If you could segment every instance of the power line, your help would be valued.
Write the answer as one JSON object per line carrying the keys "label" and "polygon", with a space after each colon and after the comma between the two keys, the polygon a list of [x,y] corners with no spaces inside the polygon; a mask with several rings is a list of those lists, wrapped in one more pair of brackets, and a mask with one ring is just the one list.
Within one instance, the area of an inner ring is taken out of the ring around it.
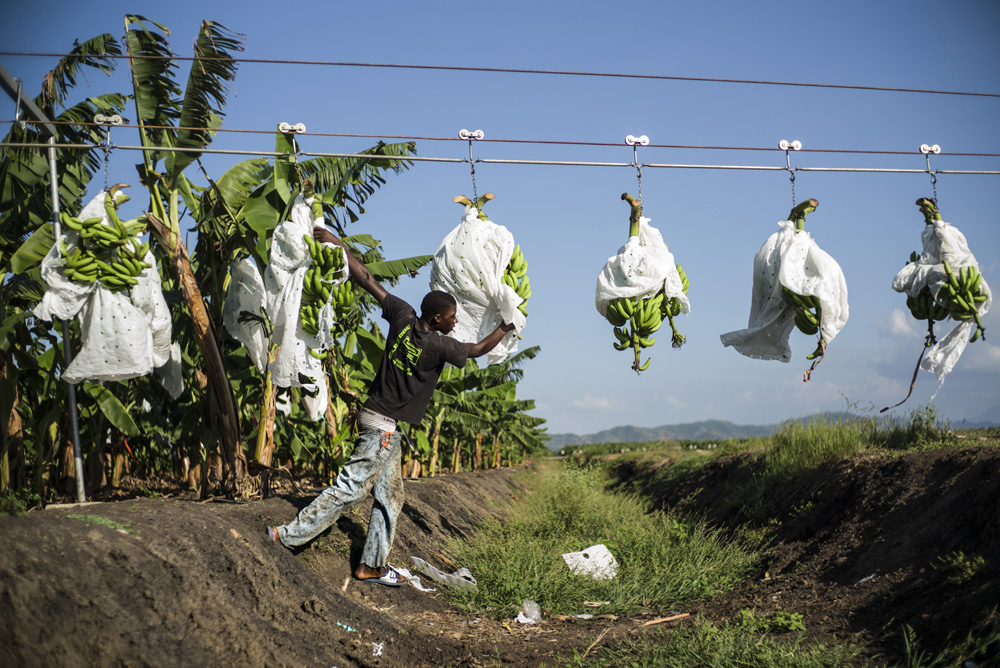
{"label": "power line", "polygon": [[[462,164],[516,164],[521,165],[647,168],[744,170],[762,171],[817,172],[905,173],[967,175],[1000,175],[1000,170],[953,170],[901,168],[808,167],[793,167],[753,165],[729,165],[611,162],[510,159],[429,157],[412,155],[396,156],[350,153],[322,152],[309,152],[301,151],[294,154],[275,151],[231,149],[196,149],[162,146],[113,145],[108,150],[123,150],[252,156],[265,157],[295,156],[308,158],[317,157],[351,158],[374,161],[455,163]],[[52,146],[57,149],[104,149],[101,144],[45,144],[14,142],[2,142],[0,148],[24,148],[47,149]]]}
{"label": "power line", "polygon": [[[436,142],[465,142],[469,140],[457,137],[356,133],[314,132],[300,132],[295,136],[383,139]],[[626,145],[619,142],[607,142],[572,140],[550,140],[499,138],[484,138],[475,140],[476,143],[503,143],[537,145],[582,146],[622,148]],[[182,126],[140,125],[123,123],[112,127],[118,128],[185,131],[193,132],[208,131],[215,133],[258,134],[274,135],[277,131],[273,129],[206,128]],[[686,150],[755,151],[783,152],[783,149],[776,147],[653,144],[642,146],[643,150],[656,148]],[[802,147],[798,152],[886,155],[916,155],[918,151],[882,150],[876,149],[831,149]],[[986,157],[991,158],[1000,157],[999,153],[947,152],[943,151],[938,156]],[[70,125],[78,127],[106,127],[97,122],[49,121],[54,125]],[[0,120],[0,124],[13,124],[13,120]]]}
{"label": "power line", "polygon": [[[1000,98],[1000,93],[991,93],[891,87],[782,81],[644,74],[535,69],[413,64],[374,63],[306,60],[223,57],[187,56],[118,55],[102,54],[103,59],[132,59],[194,61],[216,61],[236,63],[325,66],[338,67],[373,68],[498,73],[591,77],[740,84],[841,89],[873,91],[987,97]],[[89,54],[78,54],[0,51],[0,55],[61,58],[70,57],[87,58]]]}

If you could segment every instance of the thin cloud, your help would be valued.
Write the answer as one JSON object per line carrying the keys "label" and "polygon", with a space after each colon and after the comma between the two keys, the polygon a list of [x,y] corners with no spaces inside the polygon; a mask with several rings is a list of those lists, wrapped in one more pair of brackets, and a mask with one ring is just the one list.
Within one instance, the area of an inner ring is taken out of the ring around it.
{"label": "thin cloud", "polygon": [[912,318],[910,314],[898,308],[891,311],[886,318],[879,318],[874,321],[873,325],[877,333],[883,337],[893,337],[914,338],[919,335],[915,326],[916,321]]}
{"label": "thin cloud", "polygon": [[582,398],[571,401],[571,405],[576,408],[580,408],[588,410],[618,410],[619,404],[616,400],[604,397],[595,397],[588,394]]}
{"label": "thin cloud", "polygon": [[971,369],[982,372],[993,372],[1000,371],[1000,347],[982,340],[968,345],[963,356],[964,366]]}

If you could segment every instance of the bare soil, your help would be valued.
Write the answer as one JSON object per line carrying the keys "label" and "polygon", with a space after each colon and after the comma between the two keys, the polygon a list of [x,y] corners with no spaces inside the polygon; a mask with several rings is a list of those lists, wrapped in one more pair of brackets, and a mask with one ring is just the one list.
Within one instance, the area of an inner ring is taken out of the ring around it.
{"label": "bare soil", "polygon": [[[370,504],[362,504],[309,546],[292,552],[265,539],[264,526],[287,522],[319,492],[282,490],[278,496],[246,504],[204,502],[163,487],[164,495],[81,505],[58,504],[17,517],[0,518],[0,666],[131,666],[462,667],[553,665],[558,657],[570,657],[684,621],[641,627],[669,610],[615,620],[546,619],[535,625],[489,619],[451,607],[440,590],[426,594],[407,584],[396,589],[356,581],[350,576],[361,550]],[[950,631],[964,635],[1000,604],[1000,447],[973,447],[837,463],[792,484],[775,484],[769,503],[773,518],[767,566],[732,591],[690,605],[685,611],[722,623],[748,607],[763,615],[778,608],[803,614],[808,634],[826,640],[853,636],[889,658],[898,657],[900,624],[909,624],[928,645],[942,641]],[[415,555],[450,573],[462,565],[449,562],[443,546],[449,538],[469,535],[480,521],[497,516],[526,493],[525,480],[535,472],[524,467],[405,481],[406,500],[392,555],[393,563],[407,568]],[[731,495],[748,471],[739,457],[716,461],[683,488],[655,489],[656,461],[616,466],[619,481],[667,506],[680,506],[726,528],[737,524]],[[985,559],[981,570],[956,585],[936,560],[959,551]]]}

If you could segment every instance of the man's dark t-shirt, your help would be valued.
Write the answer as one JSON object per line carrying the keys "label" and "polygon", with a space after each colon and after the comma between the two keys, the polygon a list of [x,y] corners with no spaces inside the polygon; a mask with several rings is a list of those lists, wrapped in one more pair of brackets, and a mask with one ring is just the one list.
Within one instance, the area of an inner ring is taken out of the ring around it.
{"label": "man's dark t-shirt", "polygon": [[469,357],[466,344],[433,331],[417,330],[417,315],[409,303],[389,293],[382,303],[383,309],[382,317],[390,323],[386,347],[377,373],[370,389],[367,404],[374,410],[390,418],[416,424],[421,421],[434,389],[446,362],[462,368]]}

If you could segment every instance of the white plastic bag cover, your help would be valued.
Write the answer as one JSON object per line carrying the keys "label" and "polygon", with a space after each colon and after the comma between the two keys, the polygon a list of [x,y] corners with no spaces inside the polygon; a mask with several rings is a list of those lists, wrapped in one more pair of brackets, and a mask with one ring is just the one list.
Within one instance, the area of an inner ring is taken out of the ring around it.
{"label": "white plastic bag cover", "polygon": [[182,373],[182,358],[180,344],[176,342],[170,346],[170,356],[166,363],[156,369],[155,374],[161,384],[167,391],[170,397],[175,400],[180,396],[184,389],[184,385]]}
{"label": "white plastic bag cover", "polygon": [[[36,316],[47,321],[80,317],[82,346],[62,375],[63,380],[74,384],[84,380],[121,380],[149,374],[154,368],[165,364],[170,356],[171,318],[163,296],[154,256],[149,252],[143,259],[153,267],[142,270],[133,289],[113,292],[95,283],[84,284],[65,278],[65,262],[59,250],[62,241],[69,246],[80,245],[80,234],[75,230],[66,228],[42,261],[41,273],[49,288],[33,312]],[[81,211],[79,219],[98,217],[106,218],[104,224],[110,225],[104,206],[105,193],[101,190]]]}
{"label": "white plastic bag cover", "polygon": [[609,258],[597,280],[595,299],[596,310],[605,318],[609,302],[617,298],[654,297],[662,288],[666,299],[677,297],[681,304],[681,313],[689,314],[691,310],[689,300],[683,289],[674,258],[667,248],[660,232],[649,224],[649,218],[640,217],[638,235],[630,237],[614,257]]}
{"label": "white plastic bag cover", "polygon": [[527,319],[517,307],[523,300],[514,289],[502,282],[502,277],[513,253],[515,245],[513,236],[504,226],[478,219],[478,209],[468,206],[461,223],[444,238],[434,256],[430,276],[430,289],[445,291],[456,299],[458,322],[451,336],[462,342],[476,343],[494,331],[501,322],[514,324],[514,330],[506,333],[497,346],[487,354],[487,364],[499,364],[517,350],[517,333],[523,330]]}
{"label": "white plastic bag cover", "polygon": [[[308,415],[311,420],[316,421],[320,420],[324,416],[329,403],[329,389],[328,384],[322,377],[316,378],[315,387],[316,391],[314,397],[307,394],[302,395],[302,401]],[[312,388],[305,387],[306,390],[313,391]]]}
{"label": "white plastic bag cover", "polygon": [[[935,299],[948,281],[943,265],[946,260],[955,275],[964,267],[979,266],[963,234],[948,222],[934,221],[933,225],[926,225],[922,235],[923,252],[916,262],[908,264],[893,278],[892,289],[915,297],[926,285]],[[942,382],[958,361],[964,351],[975,325],[973,320],[958,323],[953,329],[926,352],[921,363],[921,368],[936,375]],[[979,307],[978,312],[981,317],[989,311],[992,301],[992,292],[984,279],[979,290],[988,297]]]}
{"label": "white plastic bag cover", "polygon": [[793,221],[778,222],[780,230],[769,237],[757,252],[754,261],[751,309],[747,328],[723,334],[721,339],[724,346],[732,346],[743,355],[757,359],[790,361],[791,353],[788,343],[789,334],[794,326],[794,307],[784,299],[782,285],[800,295],[818,297],[821,307],[820,334],[828,345],[846,324],[849,315],[847,286],[841,267],[831,256],[822,250],[805,230],[797,230]]}
{"label": "white plastic bag cover", "polygon": [[562,556],[572,572],[579,575],[588,575],[598,580],[606,580],[614,578],[617,574],[618,564],[608,548],[603,544],[597,544],[578,552],[564,553]]}
{"label": "white plastic bag cover", "polygon": [[[334,311],[331,298],[320,310],[318,336],[312,336],[302,330],[299,318],[304,275],[313,261],[304,235],[312,235],[314,226],[324,225],[322,219],[313,220],[309,201],[299,195],[293,205],[291,220],[279,224],[274,231],[269,261],[264,277],[267,313],[272,329],[272,342],[277,345],[274,359],[269,366],[273,382],[280,387],[301,386],[311,392],[319,388],[319,395],[307,404],[311,419],[318,420],[325,410],[325,402],[319,411],[317,399],[326,395],[325,383],[316,383],[323,375],[322,362],[308,353],[309,349],[326,350],[332,346],[333,340],[330,331],[334,324]],[[335,246],[342,254],[344,266],[331,282],[334,286],[346,281],[350,275],[346,252],[342,247]],[[299,381],[299,374],[312,379],[315,383],[304,384]]]}
{"label": "white plastic bag cover", "polygon": [[247,257],[233,264],[230,271],[231,280],[223,308],[223,318],[224,326],[230,335],[246,347],[249,356],[260,374],[264,373],[269,343],[262,323],[253,320],[239,321],[240,313],[247,312],[259,316],[265,308],[266,298],[264,283],[255,261],[251,258]]}

